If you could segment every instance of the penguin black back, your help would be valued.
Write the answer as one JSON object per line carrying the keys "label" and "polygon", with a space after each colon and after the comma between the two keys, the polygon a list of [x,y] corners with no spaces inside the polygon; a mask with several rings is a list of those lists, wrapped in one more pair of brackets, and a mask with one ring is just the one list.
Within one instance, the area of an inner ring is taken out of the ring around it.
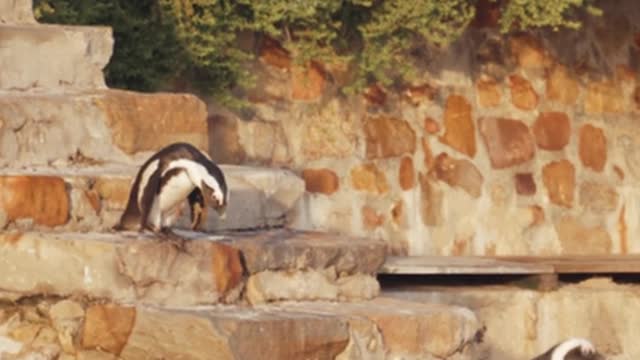
{"label": "penguin black back", "polygon": [[597,352],[594,346],[589,340],[581,338],[570,338],[555,345],[542,354],[532,359],[533,360],[605,360],[604,356]]}

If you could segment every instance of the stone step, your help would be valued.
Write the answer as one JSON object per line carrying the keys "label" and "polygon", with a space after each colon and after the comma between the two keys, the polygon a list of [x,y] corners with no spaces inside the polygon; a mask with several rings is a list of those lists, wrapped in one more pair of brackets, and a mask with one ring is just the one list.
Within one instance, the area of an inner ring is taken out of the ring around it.
{"label": "stone step", "polygon": [[208,304],[247,302],[255,304],[280,300],[344,300],[373,298],[378,294],[379,285],[374,275],[383,262],[386,254],[385,244],[377,240],[279,229],[270,231],[212,234],[189,232],[180,233],[187,239],[184,249],[179,249],[170,242],[135,232],[111,233],[89,233],[3,232],[0,237],[0,299],[12,301],[44,294],[59,296],[78,295],[122,303],[185,306]]}
{"label": "stone step", "polygon": [[640,287],[634,278],[618,278],[596,277],[578,282],[567,282],[554,291],[538,291],[523,283],[518,286],[489,284],[481,286],[476,285],[429,285],[426,281],[423,286],[415,282],[405,282],[384,283],[381,296],[428,304],[437,303],[460,306],[471,309],[485,325],[484,342],[488,353],[487,360],[531,359],[543,353],[552,346],[568,338],[581,337],[589,339],[606,359],[617,360],[640,359],[640,346],[636,335],[640,318]]}
{"label": "stone step", "polygon": [[111,27],[68,26],[22,23],[0,24],[0,89],[9,90],[52,89],[85,89],[106,88],[104,77],[102,70],[107,64],[111,56],[114,42]]}
{"label": "stone step", "polygon": [[475,315],[467,309],[460,307],[422,304],[384,298],[380,298],[365,302],[341,304],[323,302],[305,303],[284,303],[251,307],[235,306],[223,306],[182,309],[163,309],[148,307],[98,303],[75,299],[39,299],[28,304],[0,305],[0,355],[34,356],[41,354],[60,359],[119,359],[123,360],[166,359],[233,359],[272,360],[305,359],[369,360],[396,359],[478,359],[479,339],[483,331]]}
{"label": "stone step", "polygon": [[[138,170],[138,166],[119,164],[109,164],[96,166],[55,168],[49,167],[35,167],[16,170],[5,169],[0,176],[0,228],[18,229],[24,231],[34,229],[53,229],[69,231],[106,231],[117,223],[126,206],[132,182]],[[221,165],[230,189],[230,200],[225,219],[221,220],[216,212],[210,208],[201,228],[205,231],[222,230],[243,230],[286,225],[296,202],[305,191],[303,180],[288,170],[259,167]],[[175,227],[190,229],[190,213],[185,199],[182,215]]]}
{"label": "stone step", "polygon": [[[148,151],[155,151],[172,142],[186,141],[203,150],[207,150],[207,112],[205,104],[195,96],[184,94],[162,93],[147,94],[118,90],[95,90],[79,92],[64,91],[65,93],[0,91],[0,166],[63,164],[84,161],[100,162],[107,161],[130,161],[133,154]],[[6,72],[3,67],[0,77]],[[0,68],[2,68],[2,59],[0,55]],[[3,48],[0,43],[0,54]]]}
{"label": "stone step", "polygon": [[31,24],[35,23],[32,7],[32,0],[4,0],[0,2],[0,24]]}

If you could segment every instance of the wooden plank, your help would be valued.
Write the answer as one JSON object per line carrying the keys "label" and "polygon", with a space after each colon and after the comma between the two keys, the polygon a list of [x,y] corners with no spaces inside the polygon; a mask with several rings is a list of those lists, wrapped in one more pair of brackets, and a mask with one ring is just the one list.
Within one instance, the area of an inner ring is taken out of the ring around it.
{"label": "wooden plank", "polygon": [[522,274],[543,274],[556,273],[560,274],[581,273],[640,273],[640,255],[604,255],[582,256],[560,255],[562,256],[503,256],[495,257],[473,256],[430,256],[408,257],[389,257],[378,273],[387,274],[443,275],[468,275],[511,274],[515,275]]}
{"label": "wooden plank", "polygon": [[447,274],[454,275],[477,274],[537,274],[554,273],[553,267],[545,264],[527,263],[521,263],[484,257],[464,256],[421,256],[419,257],[389,257],[378,272],[384,274],[393,274],[442,275]]}
{"label": "wooden plank", "polygon": [[525,264],[540,264],[549,265],[553,267],[556,273],[627,273],[640,273],[640,255],[595,255],[573,256],[569,255],[537,257],[533,256],[492,257],[495,259],[515,262]]}

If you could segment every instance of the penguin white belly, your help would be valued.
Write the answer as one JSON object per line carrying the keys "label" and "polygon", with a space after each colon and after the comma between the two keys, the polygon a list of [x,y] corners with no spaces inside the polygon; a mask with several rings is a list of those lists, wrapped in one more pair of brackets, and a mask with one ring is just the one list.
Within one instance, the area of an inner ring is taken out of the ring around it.
{"label": "penguin white belly", "polygon": [[183,207],[184,203],[179,203],[179,204],[175,206],[176,207],[170,209],[166,212],[162,214],[162,218],[161,223],[162,223],[162,227],[168,227],[172,226],[179,217],[181,215],[181,211]]}
{"label": "penguin white belly", "polygon": [[172,176],[162,187],[157,197],[158,201],[158,210],[160,213],[161,221],[163,226],[170,226],[169,222],[173,222],[177,218],[180,207],[185,200],[195,187],[193,183],[186,172],[181,172]]}

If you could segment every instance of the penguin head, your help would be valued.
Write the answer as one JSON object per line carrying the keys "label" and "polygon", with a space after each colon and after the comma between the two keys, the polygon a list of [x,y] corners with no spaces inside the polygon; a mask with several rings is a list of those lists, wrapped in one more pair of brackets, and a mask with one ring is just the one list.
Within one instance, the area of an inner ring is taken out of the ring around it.
{"label": "penguin head", "polygon": [[228,193],[222,191],[219,186],[208,186],[207,182],[203,181],[202,186],[202,191],[203,195],[206,205],[210,207],[215,209],[219,216],[224,219],[228,202]]}
{"label": "penguin head", "polygon": [[174,162],[175,166],[182,166],[187,170],[193,184],[201,190],[205,206],[215,209],[222,219],[225,213],[229,197],[229,189],[224,175],[220,168],[216,165],[207,157],[203,155],[196,159],[179,159]]}

